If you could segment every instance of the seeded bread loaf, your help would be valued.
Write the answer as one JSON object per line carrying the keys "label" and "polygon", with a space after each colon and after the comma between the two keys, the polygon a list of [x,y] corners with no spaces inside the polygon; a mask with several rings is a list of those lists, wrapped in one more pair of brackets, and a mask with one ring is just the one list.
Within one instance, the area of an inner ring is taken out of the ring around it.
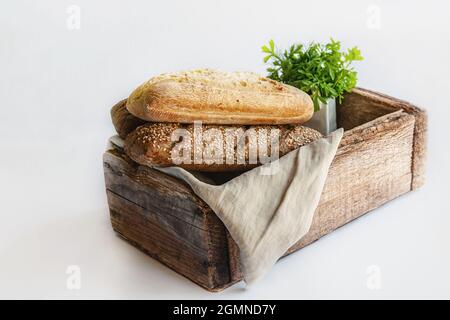
{"label": "seeded bread loaf", "polygon": [[132,92],[127,101],[126,107],[135,117],[154,122],[169,122],[192,123],[197,120],[201,121],[206,124],[243,124],[247,125],[264,124],[302,124],[311,118],[313,114],[313,103],[309,95],[294,87],[265,78],[252,73],[240,72],[229,73],[207,69],[165,74],[153,78],[140,86]]}
{"label": "seeded bread loaf", "polygon": [[[169,166],[176,165],[189,170],[217,172],[240,170],[247,170],[270,161],[262,160],[260,151],[268,157],[275,155],[277,145],[272,143],[278,140],[278,158],[323,136],[319,132],[309,128],[297,125],[249,126],[239,126],[203,125],[200,129],[191,124],[169,123],[148,123],[139,127],[127,136],[125,143],[125,152],[131,159],[140,164],[150,166]],[[200,133],[194,130],[201,130],[201,138],[195,142]],[[186,147],[184,154],[182,156],[182,147]],[[173,157],[172,150],[174,151],[175,158]],[[187,136],[191,140],[185,140]],[[227,137],[233,137],[229,141]],[[253,157],[257,153],[257,158]]]}

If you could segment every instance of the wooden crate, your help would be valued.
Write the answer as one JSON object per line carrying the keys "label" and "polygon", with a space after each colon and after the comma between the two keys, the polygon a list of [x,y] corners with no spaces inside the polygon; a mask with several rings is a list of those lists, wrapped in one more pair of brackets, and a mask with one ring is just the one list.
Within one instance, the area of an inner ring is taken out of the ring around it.
{"label": "wooden crate", "polygon": [[[419,187],[424,183],[427,121],[425,112],[407,102],[363,89],[356,89],[345,97],[344,103],[338,109],[338,122],[345,132],[336,156],[331,165],[325,186],[309,232],[285,253],[291,253],[309,244],[345,224],[392,199]],[[183,182],[153,169],[135,164],[118,148],[104,153],[104,172],[112,225],[115,231],[130,243],[189,279],[210,291],[219,291],[241,280],[239,250],[222,223],[210,208]]]}

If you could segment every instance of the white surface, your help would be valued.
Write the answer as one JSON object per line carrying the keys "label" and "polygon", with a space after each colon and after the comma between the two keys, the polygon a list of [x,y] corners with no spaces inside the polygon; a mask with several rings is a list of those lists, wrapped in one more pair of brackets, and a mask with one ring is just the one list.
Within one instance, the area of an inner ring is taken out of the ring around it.
{"label": "white surface", "polygon": [[[450,298],[450,206],[448,201],[450,174],[449,133],[450,95],[448,54],[450,50],[450,7],[447,1],[270,1],[55,1],[10,1],[1,2],[0,19],[0,196],[0,298],[341,298]],[[214,67],[226,70],[246,70],[264,73],[260,46],[272,38],[283,47],[295,41],[326,40],[330,35],[348,45],[359,45],[366,60],[356,66],[360,74],[360,86],[384,92],[426,107],[429,112],[429,159],[427,184],[420,190],[397,199],[279,262],[266,278],[248,291],[239,284],[220,294],[210,294],[117,238],[110,227],[104,187],[101,156],[108,137],[114,132],[109,117],[109,107],[146,79],[161,72],[198,67]],[[66,289],[68,265],[78,265],[81,269],[81,287],[78,291]],[[80,30],[69,30],[66,26],[68,5],[77,4],[81,10]],[[377,290],[371,290],[367,282],[378,268],[382,286]]]}

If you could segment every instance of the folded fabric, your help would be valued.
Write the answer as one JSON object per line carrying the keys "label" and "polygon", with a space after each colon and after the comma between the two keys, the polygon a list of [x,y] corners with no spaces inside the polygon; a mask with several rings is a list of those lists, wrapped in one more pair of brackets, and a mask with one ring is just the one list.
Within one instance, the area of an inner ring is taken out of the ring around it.
{"label": "folded fabric", "polygon": [[334,157],[343,134],[343,129],[338,129],[327,137],[319,139],[309,144],[291,152],[277,160],[244,173],[221,185],[215,185],[204,182],[189,172],[179,167],[160,167],[156,169],[183,180],[189,184],[195,193],[209,205],[222,221],[239,247],[242,267],[245,283],[250,284],[265,274],[286,251],[309,231],[315,210],[318,204],[330,165]]}

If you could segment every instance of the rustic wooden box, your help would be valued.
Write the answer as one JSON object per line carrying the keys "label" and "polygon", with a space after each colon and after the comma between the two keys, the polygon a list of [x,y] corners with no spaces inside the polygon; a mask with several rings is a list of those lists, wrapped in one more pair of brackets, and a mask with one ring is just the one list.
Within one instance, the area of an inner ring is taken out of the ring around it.
{"label": "rustic wooden box", "polygon": [[[356,89],[345,97],[344,103],[338,109],[338,125],[346,130],[332,165],[309,233],[288,250],[287,255],[309,244],[339,227],[396,197],[419,187],[424,183],[427,121],[425,112],[407,102],[363,89]],[[118,148],[104,153],[104,172],[112,225],[117,233],[132,244],[169,267],[210,291],[219,291],[242,279],[239,260],[239,250],[222,223],[210,208],[185,183],[153,169],[135,164]],[[222,178],[211,174],[214,179]]]}

